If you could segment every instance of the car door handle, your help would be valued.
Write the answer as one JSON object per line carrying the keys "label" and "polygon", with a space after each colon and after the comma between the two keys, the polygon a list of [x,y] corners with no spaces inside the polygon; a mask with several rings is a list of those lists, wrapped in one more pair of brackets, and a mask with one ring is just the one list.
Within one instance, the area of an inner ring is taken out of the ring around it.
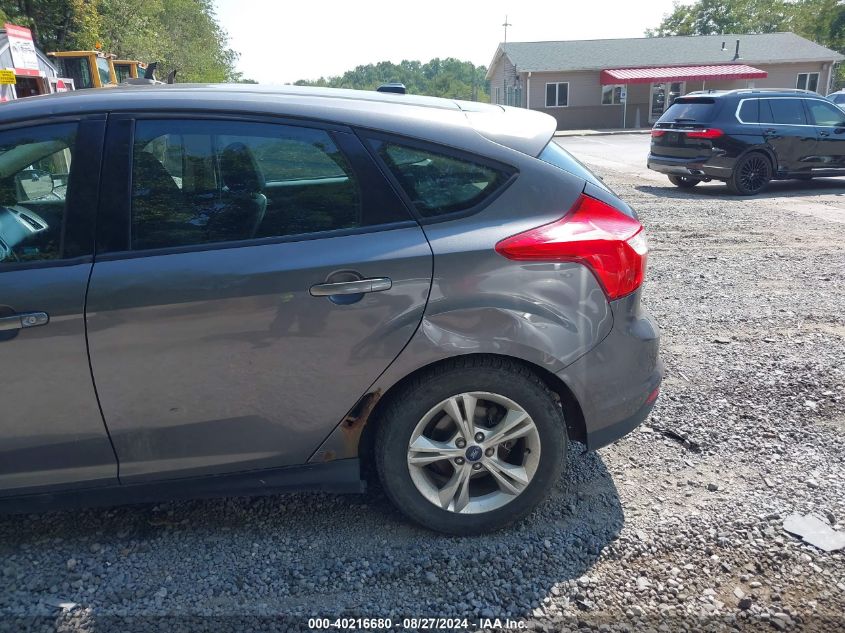
{"label": "car door handle", "polygon": [[28,312],[16,314],[10,316],[0,317],[0,331],[14,330],[46,325],[49,321],[49,315],[45,312]]}
{"label": "car door handle", "polygon": [[763,131],[764,135],[769,136],[777,134],[777,130],[772,128],[768,128],[770,129],[766,129]]}
{"label": "car door handle", "polygon": [[389,278],[373,278],[333,283],[324,283],[315,285],[310,288],[310,295],[317,297],[328,297],[338,295],[352,295],[389,290],[392,286],[392,280]]}
{"label": "car door handle", "polygon": [[819,136],[824,137],[829,137],[830,135],[830,133],[826,131],[819,131]]}

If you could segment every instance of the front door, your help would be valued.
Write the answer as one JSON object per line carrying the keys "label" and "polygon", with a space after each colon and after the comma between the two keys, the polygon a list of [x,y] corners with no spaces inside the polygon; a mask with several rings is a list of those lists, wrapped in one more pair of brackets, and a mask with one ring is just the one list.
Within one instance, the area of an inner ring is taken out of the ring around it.
{"label": "front door", "polygon": [[0,382],[0,495],[21,494],[63,487],[102,485],[118,481],[115,457],[98,406],[90,372],[85,336],[84,309],[85,294],[92,263],[97,184],[105,119],[23,127],[0,131],[0,238],[0,356],[3,362],[3,376]]}
{"label": "front door", "polygon": [[818,99],[809,99],[804,102],[807,107],[811,123],[815,123],[818,141],[818,164],[813,168],[819,172],[833,170],[837,173],[845,170],[845,113],[834,105]]}
{"label": "front door", "polygon": [[[432,254],[423,232],[392,192],[353,133],[314,125],[214,120],[138,120],[133,124],[131,208],[101,207],[102,227],[127,214],[130,226],[116,230],[94,266],[89,293],[88,324],[92,366],[103,410],[119,458],[121,481],[161,479],[304,463],[408,342],[422,318],[431,282]],[[118,141],[111,165],[127,164]],[[133,121],[113,119],[112,128],[130,130]]]}
{"label": "front door", "polygon": [[678,97],[683,95],[685,87],[685,82],[670,82],[668,83],[655,83],[651,84],[650,94],[649,117],[649,122],[653,124],[662,116],[664,112]]}

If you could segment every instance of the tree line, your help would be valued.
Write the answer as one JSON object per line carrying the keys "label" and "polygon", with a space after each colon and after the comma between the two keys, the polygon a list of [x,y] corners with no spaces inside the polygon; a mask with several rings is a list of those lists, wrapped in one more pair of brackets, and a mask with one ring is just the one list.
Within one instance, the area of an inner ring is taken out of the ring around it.
{"label": "tree line", "polygon": [[[768,33],[790,31],[841,53],[845,54],[845,3],[841,0],[698,0],[691,4],[675,3],[673,11],[666,15],[657,27],[646,32],[647,36],[734,34]],[[845,66],[840,65],[837,81],[839,87],[845,86]]]}
{"label": "tree line", "polygon": [[234,67],[239,55],[229,47],[227,32],[216,22],[213,0],[0,0],[0,21],[14,23],[32,29],[35,46],[47,52],[66,50],[93,50],[98,43],[103,51],[116,54],[120,58],[137,59],[145,62],[160,61],[160,76],[174,69],[178,71],[177,80],[188,82],[222,82],[243,80]]}
{"label": "tree line", "polygon": [[316,80],[298,80],[295,85],[373,90],[383,83],[400,82],[405,85],[409,93],[468,100],[489,101],[489,85],[485,77],[487,69],[483,66],[476,66],[471,62],[450,58],[443,59],[435,58],[426,63],[405,60],[398,64],[386,61],[373,64],[361,65],[338,76],[322,77]]}

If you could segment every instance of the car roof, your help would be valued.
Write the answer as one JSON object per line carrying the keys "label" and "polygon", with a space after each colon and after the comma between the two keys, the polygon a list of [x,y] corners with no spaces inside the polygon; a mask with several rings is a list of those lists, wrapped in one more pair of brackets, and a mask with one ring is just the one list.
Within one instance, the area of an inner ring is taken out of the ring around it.
{"label": "car roof", "polygon": [[556,123],[552,117],[534,111],[491,104],[425,96],[346,89],[246,84],[161,84],[121,86],[111,88],[83,90],[18,99],[0,106],[0,125],[13,122],[85,114],[131,112],[160,112],[201,111],[286,116],[401,133],[438,142],[459,139],[457,131],[463,128],[509,148],[536,156],[545,146],[555,131]]}

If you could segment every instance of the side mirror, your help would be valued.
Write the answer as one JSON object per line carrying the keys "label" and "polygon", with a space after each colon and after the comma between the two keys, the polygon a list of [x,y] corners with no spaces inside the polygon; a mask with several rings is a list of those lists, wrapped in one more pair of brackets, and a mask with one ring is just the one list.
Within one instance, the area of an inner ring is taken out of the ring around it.
{"label": "side mirror", "polygon": [[19,200],[35,200],[42,199],[52,194],[54,190],[54,183],[52,173],[43,170],[33,169],[28,169],[20,172],[15,175],[15,181]]}

